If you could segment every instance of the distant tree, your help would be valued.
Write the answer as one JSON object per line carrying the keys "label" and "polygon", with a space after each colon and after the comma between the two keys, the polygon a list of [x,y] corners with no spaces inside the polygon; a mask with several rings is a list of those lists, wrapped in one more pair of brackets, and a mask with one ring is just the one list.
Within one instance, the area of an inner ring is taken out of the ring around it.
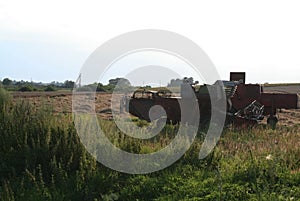
{"label": "distant tree", "polygon": [[131,86],[131,84],[128,79],[124,78],[117,78],[113,79],[110,79],[109,81],[109,85],[114,85],[114,86],[118,85],[127,86]]}
{"label": "distant tree", "polygon": [[18,81],[14,84],[17,86],[21,86],[23,84],[19,81]]}
{"label": "distant tree", "polygon": [[193,84],[194,83],[194,79],[192,77],[188,78],[189,77],[184,77],[183,81],[188,84]]}
{"label": "distant tree", "polygon": [[178,78],[176,79],[171,79],[170,84],[169,82],[168,87],[179,87],[183,82],[183,80]]}
{"label": "distant tree", "polygon": [[99,92],[105,92],[106,90],[105,86],[101,83],[98,83],[96,91]]}
{"label": "distant tree", "polygon": [[2,82],[2,84],[7,86],[12,84],[12,80],[11,80],[8,78],[4,78]]}
{"label": "distant tree", "polygon": [[43,90],[45,91],[49,91],[47,92],[52,91],[56,91],[55,87],[50,85],[49,85]]}
{"label": "distant tree", "polygon": [[131,85],[130,81],[125,78],[114,78],[116,79],[111,79],[109,80],[109,84],[105,86],[106,91],[112,91],[116,90],[117,91],[129,91],[131,87]]}
{"label": "distant tree", "polygon": [[66,88],[74,88],[75,82],[70,80],[67,80],[65,81],[63,86]]}
{"label": "distant tree", "polygon": [[24,92],[36,91],[34,90],[37,90],[30,85],[26,85],[22,87],[19,89],[19,91]]}
{"label": "distant tree", "polygon": [[195,85],[199,83],[198,81],[194,81],[194,78],[192,77],[185,77],[182,79],[178,79],[180,78],[175,79],[171,79],[167,86],[170,87],[179,87],[182,83],[186,83],[191,85]]}

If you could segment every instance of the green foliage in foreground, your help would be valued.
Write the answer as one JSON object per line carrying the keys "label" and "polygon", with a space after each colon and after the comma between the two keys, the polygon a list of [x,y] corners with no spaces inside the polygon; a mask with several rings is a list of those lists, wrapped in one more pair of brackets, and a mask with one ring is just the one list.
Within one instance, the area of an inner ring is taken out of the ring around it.
{"label": "green foliage in foreground", "polygon": [[[0,201],[22,200],[26,201],[51,200],[143,200],[300,200],[300,160],[300,127],[296,126],[292,128],[281,127],[276,130],[260,128],[244,131],[227,130],[212,153],[204,160],[199,160],[198,155],[204,133],[199,132],[198,136],[189,151],[177,162],[171,166],[161,171],[144,175],[129,175],[111,170],[96,162],[85,150],[77,136],[70,116],[63,114],[51,114],[51,107],[36,111],[29,103],[22,101],[12,105],[10,98],[6,92],[0,89]],[[176,132],[176,126],[168,126],[163,130],[161,139],[144,142],[133,140],[122,136],[113,122],[100,120],[102,127],[118,145],[126,150],[141,153],[147,153],[159,149],[169,142]]]}

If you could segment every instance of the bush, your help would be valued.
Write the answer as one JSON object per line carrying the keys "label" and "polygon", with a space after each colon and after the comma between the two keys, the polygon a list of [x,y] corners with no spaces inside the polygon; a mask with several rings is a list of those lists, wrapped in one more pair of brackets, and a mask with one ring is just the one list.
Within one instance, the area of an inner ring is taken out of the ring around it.
{"label": "bush", "polygon": [[28,92],[35,91],[37,90],[33,87],[29,85],[27,85],[22,87],[18,90],[22,92]]}
{"label": "bush", "polygon": [[10,94],[4,89],[0,87],[0,107],[4,106],[5,105],[9,102],[10,102],[11,98]]}
{"label": "bush", "polygon": [[43,90],[48,92],[52,91],[56,91],[55,87],[52,86],[48,86]]}

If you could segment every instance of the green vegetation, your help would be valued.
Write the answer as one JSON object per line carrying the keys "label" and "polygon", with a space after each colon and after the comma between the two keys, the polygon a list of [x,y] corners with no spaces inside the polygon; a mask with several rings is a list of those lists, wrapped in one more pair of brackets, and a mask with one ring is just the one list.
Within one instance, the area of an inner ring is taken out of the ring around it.
{"label": "green vegetation", "polygon": [[27,92],[36,91],[37,89],[30,85],[27,85],[20,87],[19,91],[23,92]]}
{"label": "green vegetation", "polygon": [[[2,87],[9,91],[19,91],[23,92],[40,91],[56,91],[73,90],[75,83],[74,81],[68,80],[62,83],[54,81],[48,84],[39,82],[39,83],[34,82],[24,81],[23,80],[19,81],[12,80],[8,78],[4,78],[0,83],[0,87]],[[126,92],[124,91],[129,91],[133,88],[132,87],[130,83],[127,79],[123,78],[117,78],[113,79],[110,79],[108,84],[105,85],[101,83],[96,83],[80,86],[82,85],[77,85],[78,89],[76,90],[81,91],[86,91],[109,92],[113,92],[114,90],[119,91]]]}
{"label": "green vegetation", "polygon": [[[37,111],[32,105],[22,100],[12,103],[11,98],[5,90],[0,88],[0,201],[22,200],[26,201],[51,200],[89,200],[93,201],[98,200],[267,200],[300,200],[300,126],[288,127],[280,127],[275,130],[262,126],[254,129],[242,130],[229,129],[225,131],[213,152],[205,160],[199,160],[198,155],[204,135],[200,130],[190,150],[179,160],[171,166],[161,171],[144,175],[129,175],[112,170],[96,162],[86,151],[80,142],[69,114],[55,114],[51,112],[52,108],[46,107]],[[112,141],[125,150],[137,153],[150,153],[165,146],[175,136],[177,127],[173,125],[166,126],[157,138],[144,141],[140,141],[127,137],[121,133],[112,121],[100,120],[101,127]],[[136,120],[142,126],[146,123],[140,123]]]}
{"label": "green vegetation", "polygon": [[34,91],[47,91],[68,90],[72,90],[74,86],[74,82],[69,80],[67,80],[63,83],[56,82],[54,81],[48,84],[43,83],[39,82],[38,83],[36,82],[22,81],[24,80],[18,81],[12,80],[8,78],[4,78],[1,83],[1,80],[0,83],[0,87],[2,87],[9,91],[31,92]]}
{"label": "green vegetation", "polygon": [[57,89],[55,87],[51,86],[47,86],[44,90],[45,91],[56,91]]}

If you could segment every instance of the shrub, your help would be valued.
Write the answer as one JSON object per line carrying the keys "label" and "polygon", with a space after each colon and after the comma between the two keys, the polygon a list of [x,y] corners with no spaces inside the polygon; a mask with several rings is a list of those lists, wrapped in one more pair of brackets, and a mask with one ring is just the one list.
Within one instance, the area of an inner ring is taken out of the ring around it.
{"label": "shrub", "polygon": [[48,86],[43,90],[48,92],[51,91],[56,91],[55,87],[48,85],[50,86]]}
{"label": "shrub", "polygon": [[6,103],[10,102],[11,98],[10,94],[4,89],[0,87],[0,104],[1,108],[2,106],[8,104]]}
{"label": "shrub", "polygon": [[37,90],[33,87],[29,85],[27,85],[22,87],[18,90],[22,92],[28,92],[35,91]]}

